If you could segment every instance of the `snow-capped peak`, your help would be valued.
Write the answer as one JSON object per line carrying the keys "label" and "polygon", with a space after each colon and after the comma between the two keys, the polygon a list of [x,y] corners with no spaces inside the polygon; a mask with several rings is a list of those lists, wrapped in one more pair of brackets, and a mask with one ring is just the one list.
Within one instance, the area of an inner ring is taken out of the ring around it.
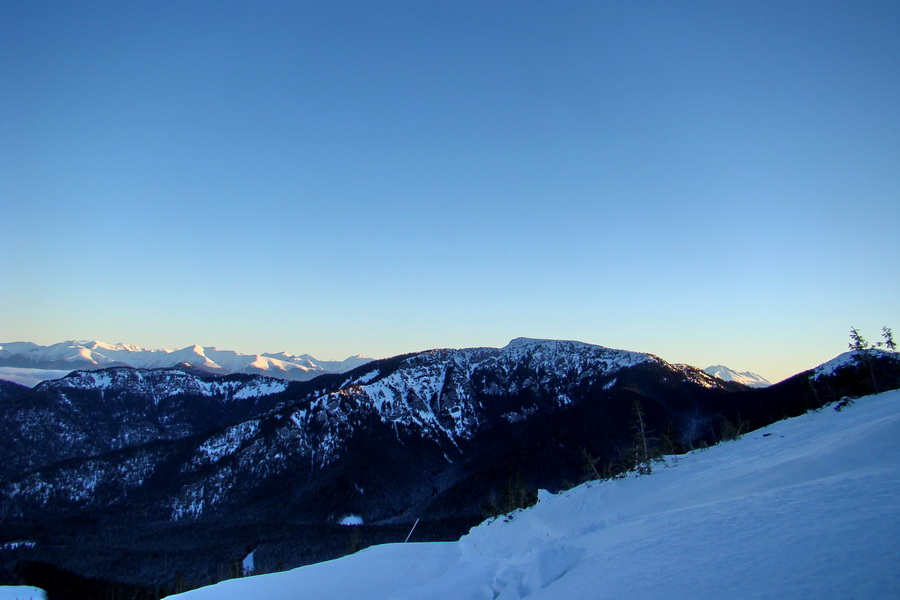
{"label": "snow-capped peak", "polygon": [[129,366],[137,368],[166,368],[184,364],[215,373],[249,373],[266,374],[286,379],[305,380],[326,372],[343,372],[372,360],[358,355],[339,361],[320,361],[307,354],[295,356],[283,352],[276,355],[268,354],[244,354],[230,350],[221,350],[213,346],[190,345],[180,349],[147,349],[135,345],[122,343],[112,344],[95,340],[86,341],[71,340],[48,346],[42,346],[29,342],[0,343],[0,368],[25,368],[51,370],[97,369],[113,366]]}
{"label": "snow-capped peak", "polygon": [[101,341],[93,340],[94,341],[68,342],[74,346],[82,346],[86,349],[100,351],[104,350],[119,351],[126,351],[135,352],[144,351],[144,349],[138,346],[131,344],[120,343],[112,344],[106,343]]}
{"label": "snow-capped peak", "polygon": [[722,365],[712,365],[703,370],[710,375],[724,381],[733,381],[751,387],[759,388],[771,385],[771,382],[759,374],[748,371],[739,372]]}

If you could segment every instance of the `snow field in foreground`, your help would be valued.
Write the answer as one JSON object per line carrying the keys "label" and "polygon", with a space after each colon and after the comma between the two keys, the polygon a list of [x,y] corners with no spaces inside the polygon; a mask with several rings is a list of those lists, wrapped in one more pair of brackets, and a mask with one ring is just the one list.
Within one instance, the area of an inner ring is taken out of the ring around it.
{"label": "snow field in foreground", "polygon": [[0,600],[46,600],[46,593],[42,590],[38,588],[29,586],[0,586]]}
{"label": "snow field in foreground", "polygon": [[475,527],[458,542],[374,546],[351,556],[282,573],[231,580],[176,596],[185,600],[393,598],[500,599],[528,598],[554,600],[577,598],[645,600],[713,598],[754,599],[900,598],[900,398],[900,390],[861,399],[839,413],[830,408],[771,425],[734,442],[666,460],[651,475],[583,485],[557,495],[541,492],[538,506]]}

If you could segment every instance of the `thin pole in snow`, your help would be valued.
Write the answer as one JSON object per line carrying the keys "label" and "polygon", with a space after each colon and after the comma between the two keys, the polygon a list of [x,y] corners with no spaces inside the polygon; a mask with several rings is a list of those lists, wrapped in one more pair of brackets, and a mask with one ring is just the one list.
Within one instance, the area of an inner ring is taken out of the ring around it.
{"label": "thin pole in snow", "polygon": [[406,544],[409,540],[419,521],[418,517],[406,538],[404,542]]}

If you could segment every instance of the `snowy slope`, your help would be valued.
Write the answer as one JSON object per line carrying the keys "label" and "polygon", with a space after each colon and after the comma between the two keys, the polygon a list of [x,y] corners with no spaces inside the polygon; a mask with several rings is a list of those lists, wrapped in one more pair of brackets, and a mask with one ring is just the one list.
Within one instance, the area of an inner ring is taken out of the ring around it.
{"label": "snowy slope", "polygon": [[863,398],[839,413],[829,408],[778,423],[710,449],[668,459],[666,468],[658,464],[652,475],[583,485],[558,495],[542,493],[537,507],[479,525],[458,542],[383,545],[343,558],[282,573],[232,580],[176,596],[188,600],[329,598],[562,599],[578,598],[673,599],[716,598],[900,598],[900,469],[900,390]]}
{"label": "snowy slope", "polygon": [[0,600],[45,600],[46,594],[42,589],[30,586],[0,586]]}
{"label": "snowy slope", "polygon": [[897,353],[874,348],[870,348],[864,352],[854,351],[849,351],[841,354],[813,370],[812,377],[815,380],[832,375],[854,365],[862,364],[865,365],[867,360],[877,361],[892,357],[895,361],[898,355]]}
{"label": "snowy slope", "polygon": [[722,365],[708,366],[704,371],[713,376],[724,381],[734,381],[750,387],[766,387],[772,384],[767,379],[760,375],[749,371],[739,372]]}
{"label": "snowy slope", "polygon": [[[2,369],[19,368],[55,370],[96,369],[117,366],[129,366],[137,368],[166,368],[186,364],[215,373],[242,373],[263,374],[285,379],[306,380],[326,372],[342,373],[372,360],[357,354],[342,361],[321,361],[307,354],[291,355],[284,353],[254,355],[196,345],[178,349],[147,349],[128,344],[110,344],[98,341],[67,341],[47,346],[42,346],[29,342],[17,342],[0,344],[0,378],[5,377]],[[20,373],[11,371],[13,377],[25,375],[33,379],[39,377],[34,372]],[[24,383],[23,379],[14,379],[10,376],[11,380]]]}

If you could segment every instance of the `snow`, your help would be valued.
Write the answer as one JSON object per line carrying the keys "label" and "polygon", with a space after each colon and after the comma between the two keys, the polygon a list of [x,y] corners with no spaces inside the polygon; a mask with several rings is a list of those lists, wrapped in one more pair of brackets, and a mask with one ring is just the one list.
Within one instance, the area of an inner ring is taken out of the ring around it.
{"label": "snow", "polygon": [[[310,410],[317,411],[317,419],[330,419],[345,402],[365,405],[377,412],[383,422],[424,432],[433,439],[459,447],[459,442],[471,438],[479,428],[484,410],[473,398],[472,392],[480,385],[473,374],[489,370],[499,379],[484,389],[490,394],[514,393],[522,389],[540,389],[542,394],[554,396],[558,405],[570,404],[573,400],[566,391],[568,386],[576,385],[579,378],[601,377],[646,362],[662,362],[660,358],[647,354],[607,348],[574,341],[545,340],[517,338],[502,348],[433,349],[405,358],[397,370],[383,375],[375,368],[361,371],[348,378],[340,391],[324,395],[312,402]],[[506,420],[517,421],[533,414],[526,408],[505,414]],[[521,369],[546,375],[516,379],[516,373]],[[722,383],[707,376],[699,383],[712,387]],[[691,374],[696,370],[684,369]]]}
{"label": "snow", "polygon": [[[859,353],[855,351],[849,351],[841,354],[816,368],[812,375],[812,379],[816,380],[824,376],[828,376],[833,374],[847,366],[854,365],[860,360]],[[894,353],[870,347],[867,351],[870,356],[875,357],[898,356]]]}
{"label": "snow", "polygon": [[244,575],[249,575],[253,573],[255,569],[254,556],[254,552],[252,551],[242,560],[242,571]]}
{"label": "snow", "polygon": [[270,395],[282,392],[287,389],[287,383],[280,380],[269,380],[271,381],[260,382],[259,385],[243,387],[232,396],[236,399],[244,399],[263,396]]}
{"label": "snow", "polygon": [[192,374],[176,370],[164,371],[149,370],[144,372],[128,367],[116,367],[101,371],[76,371],[59,380],[41,384],[41,388],[48,386],[63,393],[68,389],[89,389],[132,388],[150,396],[156,402],[174,395],[190,393],[202,394],[207,396],[220,395],[226,400],[257,398],[282,392],[287,389],[289,383],[284,380],[266,377],[257,377],[250,381],[228,380],[217,378],[203,379]]}
{"label": "snow", "polygon": [[724,381],[734,381],[750,387],[755,387],[759,388],[771,385],[770,381],[758,374],[748,371],[739,372],[723,365],[708,366],[704,371],[710,375]]}
{"label": "snow", "polygon": [[587,354],[596,357],[598,352],[603,355],[602,364],[606,371],[611,372],[621,368],[633,366],[644,362],[659,361],[658,357],[644,353],[602,347],[577,341],[564,340],[533,339],[520,337],[510,341],[501,351],[514,360],[520,361],[524,355],[531,354],[537,358],[544,360],[552,358],[559,364],[570,363],[573,359],[577,361],[580,355]]}
{"label": "snow", "polygon": [[0,544],[0,550],[15,550],[21,548],[33,548],[36,546],[36,542],[32,541],[24,540],[22,541],[17,541],[7,542]]}
{"label": "snow", "polygon": [[46,600],[46,595],[45,591],[35,587],[27,586],[0,586],[0,600]]}
{"label": "snow", "polygon": [[237,451],[244,442],[255,434],[259,428],[259,420],[253,420],[240,423],[226,429],[221,433],[212,437],[203,443],[199,448],[202,463],[214,463]]}
{"label": "snow", "polygon": [[125,365],[137,368],[164,368],[187,364],[217,373],[266,373],[291,379],[306,380],[325,372],[342,372],[373,360],[359,355],[352,356],[342,361],[320,361],[308,355],[295,356],[284,353],[274,354],[244,354],[230,350],[223,350],[210,346],[193,345],[178,349],[147,349],[129,344],[110,344],[98,341],[81,341],[72,340],[48,346],[42,346],[29,342],[0,343],[0,359],[9,360],[17,358],[37,367],[44,365],[57,365],[61,362],[73,364],[73,368],[100,368],[118,365]]}
{"label": "snow", "polygon": [[707,598],[760,599],[900,598],[900,499],[900,390],[863,398],[839,412],[829,408],[778,423],[713,448],[667,459],[656,465],[651,475],[588,483],[556,495],[541,491],[537,506],[480,524],[458,542],[391,544],[373,547],[347,557],[276,574],[231,580],[176,596],[185,600],[282,599],[313,597],[320,600],[353,598],[536,599],[605,598],[650,600]]}
{"label": "snow", "polygon": [[857,363],[857,358],[854,351],[849,351],[841,354],[816,368],[812,376],[814,380],[824,376],[832,375],[837,371],[845,367]]}

